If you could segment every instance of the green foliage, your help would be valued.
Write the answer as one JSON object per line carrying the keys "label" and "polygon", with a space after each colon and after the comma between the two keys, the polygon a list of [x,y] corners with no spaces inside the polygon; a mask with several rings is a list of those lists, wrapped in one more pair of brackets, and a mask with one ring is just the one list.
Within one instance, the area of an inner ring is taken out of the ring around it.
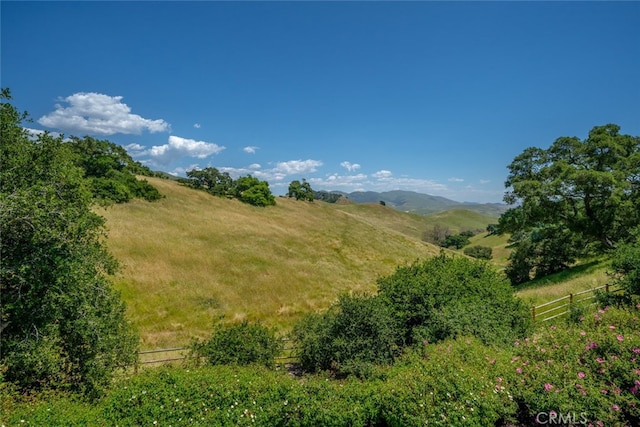
{"label": "green foliage", "polygon": [[310,185],[307,181],[303,179],[302,183],[297,180],[292,181],[289,186],[287,196],[291,198],[295,198],[296,200],[313,201],[314,199],[314,192]]}
{"label": "green foliage", "polygon": [[483,259],[488,260],[492,259],[492,248],[484,246],[476,245],[477,246],[472,246],[464,249],[464,254],[479,259]]}
{"label": "green foliage", "polygon": [[233,180],[227,172],[220,172],[215,168],[209,167],[201,170],[195,169],[185,172],[188,178],[187,185],[197,189],[201,189],[208,192],[213,195],[223,197],[225,196],[233,196]]}
{"label": "green foliage", "polygon": [[614,281],[614,285],[619,285],[627,295],[636,297],[640,296],[640,241],[620,246],[613,254],[612,259],[612,265]]}
{"label": "green foliage", "polygon": [[275,199],[270,190],[268,182],[260,180],[250,175],[247,176],[239,177],[235,184],[235,191],[236,197],[241,201],[256,206],[262,207],[275,205]]}
{"label": "green foliage", "polygon": [[364,295],[352,296],[343,294],[329,310],[321,314],[310,314],[303,318],[294,328],[293,335],[298,347],[296,355],[303,369],[312,372],[323,370],[331,370],[338,375],[342,376],[351,374],[362,377],[368,376],[371,372],[374,364],[390,364],[398,354],[399,348],[397,344],[398,334],[396,324],[384,302],[377,297]]}
{"label": "green foliage", "polygon": [[203,342],[194,342],[191,347],[193,358],[204,357],[210,365],[223,365],[234,364],[239,365],[258,364],[273,368],[275,364],[275,358],[282,350],[282,340],[277,338],[274,331],[258,323],[252,324],[244,320],[242,323],[227,325],[217,325],[211,338]]}
{"label": "green foliage", "polygon": [[547,416],[552,411],[558,414],[571,413],[593,425],[637,425],[640,420],[640,408],[638,404],[638,394],[640,390],[640,378],[637,359],[640,355],[640,327],[637,308],[630,311],[615,309],[605,309],[586,315],[577,324],[548,326],[529,339],[516,341],[511,369],[504,375],[506,386],[520,407],[523,424],[534,422],[538,413]]}
{"label": "green foliage", "polygon": [[[108,381],[115,369],[134,362],[138,339],[125,317],[125,308],[104,274],[115,270],[116,264],[103,243],[104,234],[103,219],[91,211],[92,196],[83,177],[83,170],[76,166],[79,159],[67,143],[48,134],[40,135],[36,141],[31,140],[20,125],[25,116],[20,114],[7,102],[2,102],[2,135],[0,181],[0,225],[2,261],[0,272],[2,303],[0,318],[0,331],[2,338],[2,351],[0,355],[0,370],[4,370],[4,378],[24,389],[51,387],[93,392]],[[3,90],[2,99],[11,99],[8,90]]]}
{"label": "green foliage", "polygon": [[214,196],[236,198],[242,202],[261,207],[275,205],[275,199],[270,190],[268,182],[260,180],[250,175],[240,177],[234,181],[227,172],[220,172],[215,168],[209,167],[204,169],[187,171],[187,179],[181,179],[180,182],[190,187],[206,191]]}
{"label": "green foliage", "polygon": [[[505,202],[518,205],[501,216],[498,229],[502,233],[510,233],[519,237],[514,243],[515,248],[526,247],[527,254],[520,254],[516,262],[520,262],[523,257],[529,258],[537,276],[549,274],[566,268],[576,256],[582,256],[591,251],[601,252],[614,248],[617,243],[628,241],[630,237],[628,230],[640,224],[640,210],[636,209],[640,201],[640,137],[619,134],[619,125],[595,126],[583,142],[575,137],[560,137],[547,149],[529,148],[515,158],[509,166],[510,174],[505,184],[509,190],[505,196]],[[517,274],[522,279],[526,278],[524,274]]]}
{"label": "green foliage", "polygon": [[138,180],[135,175],[153,176],[153,172],[147,167],[133,160],[122,146],[105,140],[98,140],[88,136],[81,138],[71,136],[68,143],[72,151],[77,154],[75,163],[84,170],[84,175],[89,181],[94,198],[104,202],[124,203],[134,198],[141,198],[151,202],[163,198],[155,187],[151,186],[146,180]]}
{"label": "green foliage", "polygon": [[448,340],[441,343],[420,346],[419,351],[399,360],[386,376],[380,401],[382,416],[387,425],[400,426],[435,425],[449,426],[466,425],[476,426],[507,425],[513,420],[517,407],[509,391],[505,389],[502,378],[505,371],[510,368],[511,353],[502,349],[483,345],[478,339],[461,338],[456,340]]}
{"label": "green foliage", "polygon": [[461,249],[462,248],[470,243],[468,235],[461,234],[451,235],[446,237],[440,244],[440,246],[447,248],[453,247],[457,249]]}
{"label": "green foliage", "polygon": [[423,262],[404,267],[399,267],[393,275],[378,279],[379,294],[388,304],[403,331],[403,341],[409,344],[420,343],[424,340],[431,342],[462,335],[472,335],[480,338],[485,342],[505,342],[528,333],[531,327],[528,309],[513,293],[507,281],[487,263],[460,257],[449,257],[442,253],[441,255]]}

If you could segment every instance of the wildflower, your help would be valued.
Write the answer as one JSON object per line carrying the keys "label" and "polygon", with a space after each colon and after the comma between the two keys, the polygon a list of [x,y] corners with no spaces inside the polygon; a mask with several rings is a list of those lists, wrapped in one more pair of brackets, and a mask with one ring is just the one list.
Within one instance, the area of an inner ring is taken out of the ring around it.
{"label": "wildflower", "polygon": [[640,354],[640,348],[633,348],[633,353]]}
{"label": "wildflower", "polygon": [[604,389],[601,389],[600,392],[605,395],[609,394],[608,393],[608,390]]}
{"label": "wildflower", "polygon": [[615,411],[619,411],[620,409],[620,407],[616,404],[615,403],[612,407],[613,410]]}
{"label": "wildflower", "polygon": [[599,347],[598,346],[596,342],[591,342],[585,346],[585,350],[589,350],[595,348]]}
{"label": "wildflower", "polygon": [[519,366],[517,369],[516,367],[516,372],[519,374],[523,372],[521,368]]}
{"label": "wildflower", "polygon": [[618,335],[617,338],[617,340],[621,342],[625,340],[624,339],[623,335]]}
{"label": "wildflower", "polygon": [[600,357],[599,357],[595,359],[597,360],[596,361],[601,364],[605,362],[605,360]]}
{"label": "wildflower", "polygon": [[545,383],[544,386],[545,391],[547,391],[547,392],[553,389],[554,387],[553,385],[549,383]]}
{"label": "wildflower", "polygon": [[580,335],[582,336],[586,336],[586,332],[584,331],[580,331]]}
{"label": "wildflower", "polygon": [[610,325],[609,328],[610,330],[614,330],[617,328],[613,325]]}
{"label": "wildflower", "polygon": [[578,374],[577,374],[580,379],[581,377],[581,379],[585,377],[587,375],[583,372],[578,372]]}

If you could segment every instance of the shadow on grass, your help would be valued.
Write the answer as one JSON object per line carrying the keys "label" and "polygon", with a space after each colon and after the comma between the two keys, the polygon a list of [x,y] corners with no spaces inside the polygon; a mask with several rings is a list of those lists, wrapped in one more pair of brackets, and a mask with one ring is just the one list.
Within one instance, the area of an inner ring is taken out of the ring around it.
{"label": "shadow on grass", "polygon": [[541,288],[553,285],[557,285],[575,278],[591,274],[609,265],[609,260],[603,258],[599,259],[595,259],[560,272],[539,278],[534,279],[530,281],[515,287],[518,292],[526,289],[532,289]]}

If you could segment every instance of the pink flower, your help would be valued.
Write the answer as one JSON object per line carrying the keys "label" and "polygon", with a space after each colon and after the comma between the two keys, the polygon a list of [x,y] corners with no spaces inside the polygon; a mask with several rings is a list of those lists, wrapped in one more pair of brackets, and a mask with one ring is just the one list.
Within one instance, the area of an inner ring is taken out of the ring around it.
{"label": "pink flower", "polygon": [[549,383],[545,383],[544,386],[545,391],[547,391],[547,392],[553,389],[554,387],[553,385]]}
{"label": "pink flower", "polygon": [[611,330],[613,330],[617,328],[613,325],[610,325],[609,328]]}
{"label": "pink flower", "polygon": [[613,410],[615,411],[619,411],[620,409],[620,407],[616,404],[615,403],[612,407]]}
{"label": "pink flower", "polygon": [[633,348],[633,350],[632,351],[637,354],[640,354],[640,348]]}
{"label": "pink flower", "polygon": [[586,336],[586,332],[584,331],[580,331],[580,335],[582,336]]}
{"label": "pink flower", "polygon": [[608,390],[604,389],[601,389],[600,392],[605,395],[609,394],[608,393]]}
{"label": "pink flower", "polygon": [[523,372],[522,369],[523,368],[518,367],[517,369],[516,367],[516,372],[519,374]]}
{"label": "pink flower", "polygon": [[599,357],[596,359],[597,362],[601,364],[605,362],[605,360]]}
{"label": "pink flower", "polygon": [[579,378],[583,378],[587,375],[583,372],[578,372],[578,374],[577,374]]}
{"label": "pink flower", "polygon": [[585,350],[589,350],[595,348],[597,348],[597,343],[595,342],[591,342],[585,346]]}
{"label": "pink flower", "polygon": [[625,340],[624,339],[623,335],[618,335],[617,338],[617,340],[621,342]]}

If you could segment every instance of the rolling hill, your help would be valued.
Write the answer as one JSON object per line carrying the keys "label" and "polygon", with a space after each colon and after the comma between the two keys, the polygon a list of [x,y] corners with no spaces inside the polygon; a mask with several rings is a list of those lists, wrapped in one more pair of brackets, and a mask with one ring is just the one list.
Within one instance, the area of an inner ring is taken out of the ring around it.
{"label": "rolling hill", "polygon": [[184,187],[173,181],[156,178],[146,178],[167,197],[152,203],[138,200],[97,210],[107,219],[109,249],[121,263],[121,270],[112,280],[128,306],[129,316],[141,332],[143,349],[186,344],[195,336],[209,335],[213,321],[221,316],[228,320],[251,319],[286,330],[304,313],[325,309],[343,291],[370,292],[376,290],[376,277],[393,273],[397,266],[437,254],[440,249],[420,241],[429,221],[427,217],[407,214],[378,205],[311,203],[279,198],[275,207],[259,208]]}
{"label": "rolling hill", "polygon": [[367,191],[353,192],[344,195],[356,203],[378,203],[382,200],[387,205],[404,212],[426,215],[446,211],[452,209],[464,209],[479,213],[487,216],[498,217],[508,208],[505,204],[493,203],[484,204],[464,202],[457,202],[443,197],[408,191],[394,190],[396,191],[378,192]]}

